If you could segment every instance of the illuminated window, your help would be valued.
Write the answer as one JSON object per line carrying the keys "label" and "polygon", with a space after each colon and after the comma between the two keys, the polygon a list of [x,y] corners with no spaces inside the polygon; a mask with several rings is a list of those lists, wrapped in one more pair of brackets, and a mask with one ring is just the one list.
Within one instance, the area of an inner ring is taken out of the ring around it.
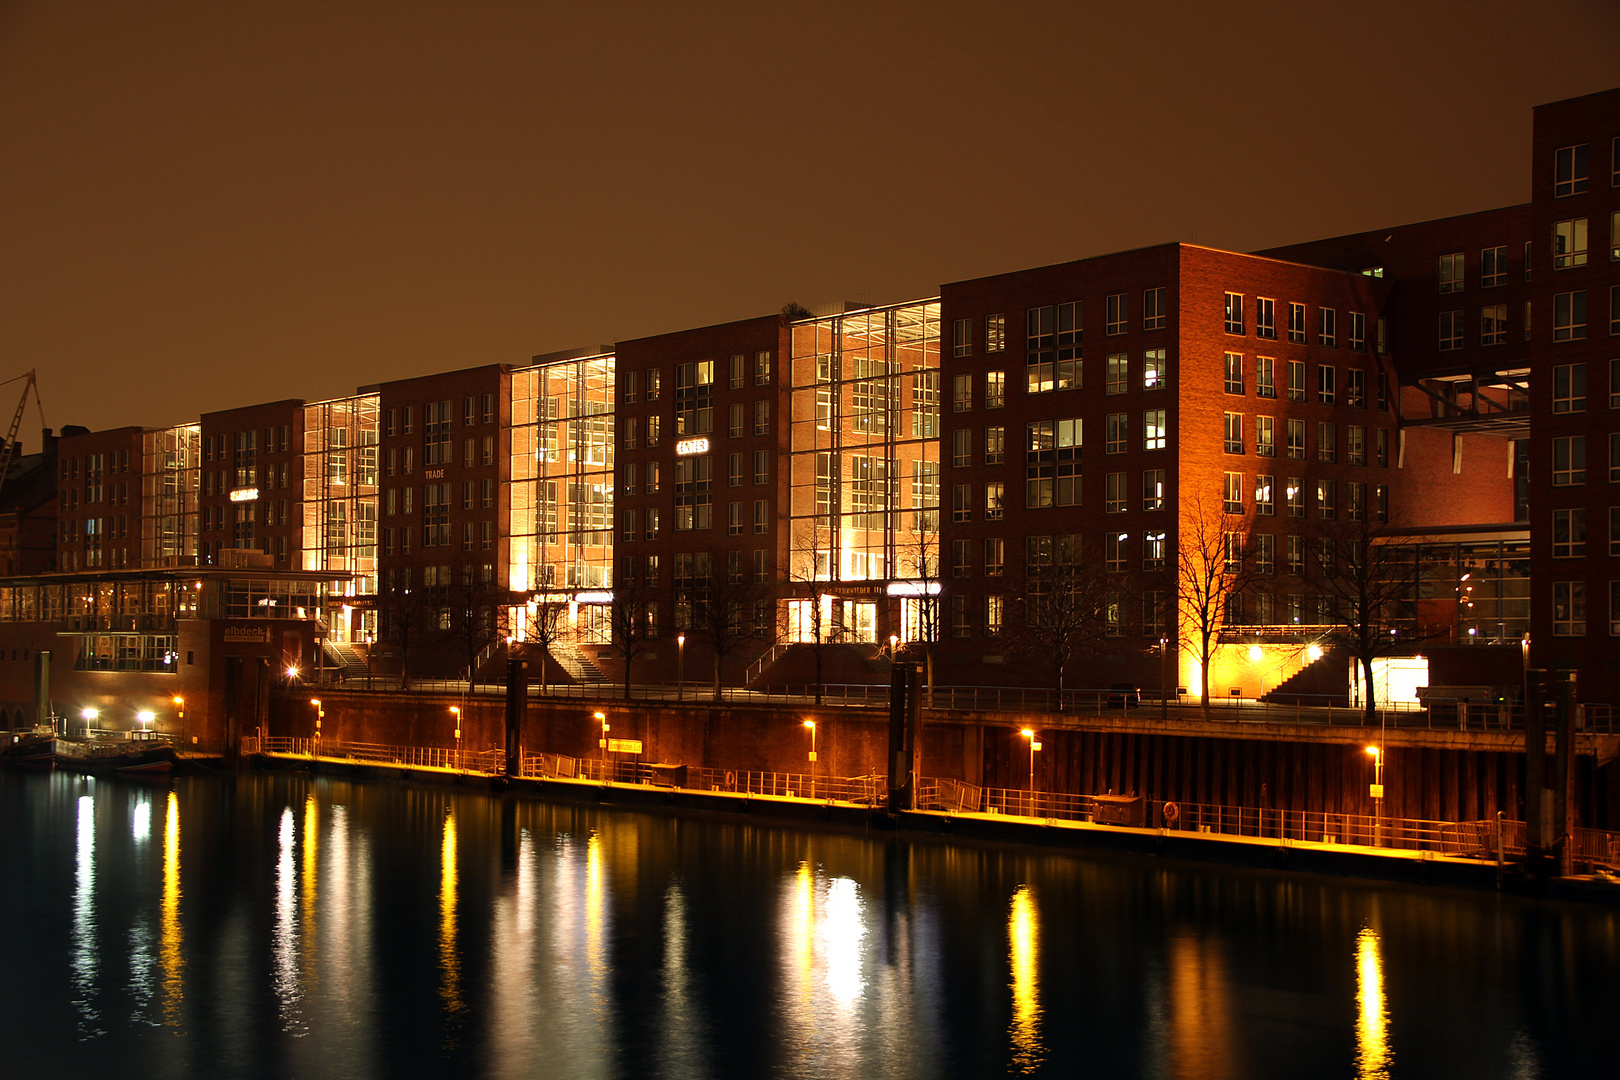
{"label": "illuminated window", "polygon": [[1264,398],[1276,398],[1275,373],[1275,361],[1273,357],[1256,356],[1255,361],[1255,368],[1256,396]]}
{"label": "illuminated window", "polygon": [[[1333,520],[1336,516],[1336,482],[1332,480],[1319,479],[1316,484],[1316,494],[1319,518],[1323,520]],[[1322,538],[1327,541],[1331,538]]]}
{"label": "illuminated window", "polygon": [[659,446],[661,435],[661,417],[657,415],[648,415],[646,419],[646,447],[651,448]]}
{"label": "illuminated window", "polygon": [[1162,409],[1144,410],[1143,417],[1143,450],[1162,450],[1166,448],[1167,442],[1166,410]]}
{"label": "illuminated window", "polygon": [[1261,516],[1274,516],[1275,512],[1274,489],[1274,476],[1267,474],[1262,474],[1256,476],[1255,495],[1256,515]]}
{"label": "illuminated window", "polygon": [[1243,358],[1241,353],[1228,352],[1224,353],[1224,389],[1227,394],[1245,394],[1242,363]]}
{"label": "illuminated window", "polygon": [[1001,594],[991,593],[985,595],[985,635],[991,637],[998,636],[1002,633],[1004,618],[1004,598]]}
{"label": "illuminated window", "polygon": [[1275,418],[1268,416],[1256,417],[1256,439],[1255,452],[1257,456],[1270,457],[1275,456]]}
{"label": "illuminated window", "polygon": [[661,383],[661,371],[657,368],[648,368],[646,372],[646,400],[650,402],[659,399]]}
{"label": "illuminated window", "polygon": [[1165,484],[1166,470],[1144,470],[1142,475],[1143,481],[1143,511],[1156,511],[1164,509],[1165,497]]}
{"label": "illuminated window", "polygon": [[1168,385],[1168,367],[1166,350],[1163,347],[1143,350],[1143,389],[1148,390],[1162,389]]}
{"label": "illuminated window", "polygon": [[1505,285],[1506,279],[1506,246],[1499,246],[1482,249],[1481,256],[1480,283],[1482,287],[1495,287]]}
{"label": "illuminated window", "polygon": [[1001,426],[989,426],[984,429],[985,437],[985,465],[1003,464],[1005,451],[1005,428]]}
{"label": "illuminated window", "polygon": [[985,373],[985,394],[984,405],[985,409],[1001,408],[1005,406],[1005,373],[1001,371],[990,371]]}
{"label": "illuminated window", "polygon": [[985,325],[986,339],[986,353],[1003,352],[1005,345],[1005,315],[1000,313],[987,316]]}
{"label": "illuminated window", "polygon": [[772,353],[768,351],[758,351],[755,355],[755,364],[754,381],[756,386],[764,386],[771,384],[772,366]]}
{"label": "illuminated window", "polygon": [[675,432],[677,436],[708,433],[712,431],[714,365],[712,361],[704,361],[677,365],[675,371]]}
{"label": "illuminated window", "polygon": [[1229,514],[1244,514],[1244,502],[1243,498],[1245,482],[1243,474],[1238,472],[1228,472],[1224,474],[1223,512]]}
{"label": "illuminated window", "polygon": [[1078,418],[1038,421],[1028,425],[1026,459],[1026,507],[1038,507],[1079,505],[1081,492],[1080,481],[1082,421]]}
{"label": "illuminated window", "polygon": [[985,504],[985,520],[1001,520],[1004,515],[1005,501],[1003,481],[986,482],[984,490]]}
{"label": "illuminated window", "polygon": [[1445,294],[1463,291],[1464,285],[1464,255],[1460,252],[1439,256],[1439,292]]}
{"label": "illuminated window", "polygon": [[1284,491],[1287,510],[1287,516],[1291,518],[1300,518],[1304,516],[1304,498],[1303,479],[1295,477],[1289,477]]}
{"label": "illuminated window", "polygon": [[1555,222],[1553,238],[1554,269],[1559,270],[1587,266],[1588,252],[1588,225],[1586,217]]}
{"label": "illuminated window", "polygon": [[1589,145],[1583,144],[1556,149],[1555,153],[1553,194],[1555,198],[1584,193],[1588,190],[1588,173]]}
{"label": "illuminated window", "polygon": [[1162,531],[1149,531],[1144,533],[1143,554],[1143,570],[1150,572],[1163,571],[1166,567],[1166,554],[1167,550],[1166,533]]}

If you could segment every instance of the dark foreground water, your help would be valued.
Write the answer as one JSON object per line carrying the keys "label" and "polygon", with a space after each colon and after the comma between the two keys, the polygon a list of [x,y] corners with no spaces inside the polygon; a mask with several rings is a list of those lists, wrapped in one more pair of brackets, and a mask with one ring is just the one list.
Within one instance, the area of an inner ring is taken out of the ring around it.
{"label": "dark foreground water", "polygon": [[1549,1077],[1620,1076],[1620,919],[1613,910],[1444,893],[677,818],[281,775],[181,780],[172,788],[0,771],[1,1076],[35,1077],[800,1077],[1061,1075],[1107,1077]]}

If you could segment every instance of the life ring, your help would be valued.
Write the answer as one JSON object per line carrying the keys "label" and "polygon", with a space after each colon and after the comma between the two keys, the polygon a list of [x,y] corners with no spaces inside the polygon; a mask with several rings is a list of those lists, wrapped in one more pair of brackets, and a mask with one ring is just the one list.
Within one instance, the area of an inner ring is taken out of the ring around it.
{"label": "life ring", "polygon": [[1162,812],[1163,820],[1167,823],[1175,823],[1179,818],[1179,807],[1173,801],[1164,803]]}
{"label": "life ring", "polygon": [[736,790],[737,778],[735,771],[728,770],[725,774],[725,783],[726,789],[732,791]]}

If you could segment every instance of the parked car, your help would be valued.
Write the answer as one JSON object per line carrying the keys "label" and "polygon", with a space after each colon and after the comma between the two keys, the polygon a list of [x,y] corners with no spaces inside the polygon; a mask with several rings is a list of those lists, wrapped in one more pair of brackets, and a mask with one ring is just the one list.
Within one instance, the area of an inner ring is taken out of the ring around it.
{"label": "parked car", "polygon": [[1140,706],[1140,689],[1132,684],[1126,683],[1115,683],[1110,685],[1110,691],[1105,703],[1108,708],[1127,708]]}

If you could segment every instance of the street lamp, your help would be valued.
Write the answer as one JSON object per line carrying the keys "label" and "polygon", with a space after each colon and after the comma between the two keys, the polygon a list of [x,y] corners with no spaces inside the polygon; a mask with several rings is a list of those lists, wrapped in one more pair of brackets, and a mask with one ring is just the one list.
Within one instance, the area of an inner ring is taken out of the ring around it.
{"label": "street lamp", "polygon": [[1041,743],[1035,740],[1036,733],[1033,729],[1025,728],[1020,731],[1020,735],[1029,740],[1030,763],[1029,770],[1029,784],[1031,816],[1034,816],[1035,802],[1035,753],[1043,748]]}
{"label": "street lamp", "polygon": [[99,710],[92,707],[86,707],[81,710],[81,718],[84,723],[84,738],[89,739],[91,735],[91,725],[99,716]]}
{"label": "street lamp", "polygon": [[681,633],[677,635],[677,700],[684,700],[684,650],[685,634]]}
{"label": "street lamp", "polygon": [[454,748],[456,767],[460,768],[460,753],[461,727],[462,711],[460,707],[450,706],[449,711],[453,714],[455,723],[454,732],[454,737],[455,741]]}
{"label": "street lamp", "polygon": [[184,706],[185,702],[182,696],[177,695],[171,698],[176,710],[176,726],[177,730],[183,728],[184,712]]}
{"label": "street lamp", "polygon": [[315,753],[321,735],[322,721],[324,717],[324,709],[320,699],[312,698],[310,703],[316,708],[315,727],[310,753],[312,758]]}
{"label": "street lamp", "polygon": [[810,765],[810,798],[815,799],[815,765],[817,761],[816,744],[816,724],[814,720],[807,719],[802,722],[804,727],[809,730],[811,738],[811,746],[808,756],[808,761]]}
{"label": "street lamp", "polygon": [[1370,788],[1370,794],[1374,801],[1375,809],[1375,846],[1380,842],[1382,808],[1384,793],[1383,777],[1384,757],[1381,746],[1368,746],[1365,751],[1373,757],[1375,766],[1375,779]]}
{"label": "street lamp", "polygon": [[136,715],[136,719],[142,726],[140,730],[143,737],[149,736],[151,731],[150,726],[155,719],[155,713],[151,710],[139,710]]}
{"label": "street lamp", "polygon": [[610,727],[604,712],[598,711],[593,714],[601,726],[601,737],[598,744],[601,749],[604,769],[604,783],[607,779],[608,745],[608,734]]}

